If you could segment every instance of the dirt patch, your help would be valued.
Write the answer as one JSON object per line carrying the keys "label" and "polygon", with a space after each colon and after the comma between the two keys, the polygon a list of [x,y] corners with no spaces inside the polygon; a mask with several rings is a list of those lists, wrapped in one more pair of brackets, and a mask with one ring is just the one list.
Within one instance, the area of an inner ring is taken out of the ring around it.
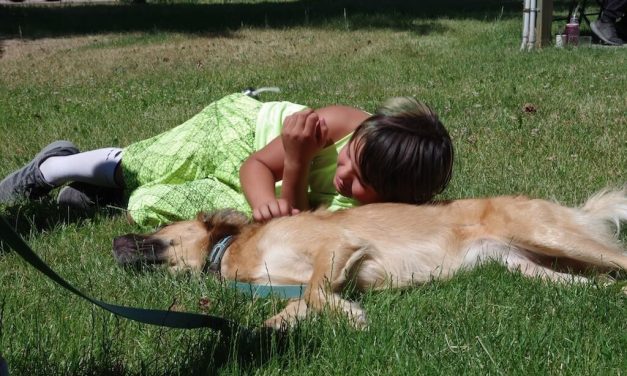
{"label": "dirt patch", "polygon": [[[257,64],[263,67],[272,67],[276,70],[289,69],[295,65],[315,63],[317,56],[340,56],[353,59],[365,58],[388,48],[388,43],[369,32],[339,34],[332,30],[313,31],[303,28],[284,30],[259,30],[247,29],[235,31],[226,36],[209,34],[195,35],[170,33],[152,35],[148,33],[99,34],[56,38],[26,39],[13,38],[5,40],[4,56],[0,60],[0,67],[5,77],[12,77],[4,83],[10,87],[17,87],[27,82],[31,84],[53,84],[59,86],[74,85],[88,81],[97,82],[118,79],[122,73],[127,80],[144,77],[148,74],[167,76],[170,71],[194,71],[200,76],[235,69],[253,69]],[[316,76],[311,76],[312,80],[321,80]]]}
{"label": "dirt patch", "polygon": [[37,56],[47,55],[61,51],[70,50],[93,43],[97,38],[90,36],[84,36],[82,37],[60,38],[45,38],[33,40],[25,39],[8,39],[0,40],[0,58],[10,60],[26,58]]}

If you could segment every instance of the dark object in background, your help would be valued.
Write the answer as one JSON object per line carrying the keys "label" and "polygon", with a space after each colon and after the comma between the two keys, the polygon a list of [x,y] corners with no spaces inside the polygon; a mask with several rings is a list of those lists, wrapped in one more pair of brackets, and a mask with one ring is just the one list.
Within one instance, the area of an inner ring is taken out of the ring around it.
{"label": "dark object in background", "polygon": [[9,376],[9,371],[7,362],[4,359],[0,354],[0,376]]}

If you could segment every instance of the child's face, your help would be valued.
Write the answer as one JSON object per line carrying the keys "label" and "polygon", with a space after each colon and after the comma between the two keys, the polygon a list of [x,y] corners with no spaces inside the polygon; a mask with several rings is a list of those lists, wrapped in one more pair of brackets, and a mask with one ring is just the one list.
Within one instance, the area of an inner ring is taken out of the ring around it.
{"label": "child's face", "polygon": [[372,187],[363,183],[362,176],[357,163],[358,156],[356,155],[359,151],[355,149],[355,143],[354,140],[342,148],[338,156],[336,173],[333,182],[336,190],[344,196],[355,199],[364,204],[373,203],[379,201],[379,196]]}

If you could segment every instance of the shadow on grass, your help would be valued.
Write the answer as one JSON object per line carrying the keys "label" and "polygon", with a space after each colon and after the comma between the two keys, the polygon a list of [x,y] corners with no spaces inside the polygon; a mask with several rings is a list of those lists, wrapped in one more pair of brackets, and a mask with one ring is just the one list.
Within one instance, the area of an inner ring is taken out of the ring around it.
{"label": "shadow on grass", "polygon": [[217,342],[202,356],[195,356],[195,362],[178,370],[173,374],[189,374],[194,375],[199,374],[218,374],[221,369],[232,367],[235,362],[240,373],[249,374],[271,360],[286,364],[293,360],[294,356],[306,357],[315,352],[320,343],[308,332],[311,328],[303,330],[299,325],[287,331],[278,331],[265,327],[257,328],[249,332],[241,333],[231,337],[222,338]]}
{"label": "shadow on grass", "polygon": [[299,26],[346,29],[372,29],[383,28],[409,31],[423,34],[431,31],[428,26],[421,25],[415,21],[437,18],[492,20],[503,18],[521,17],[522,3],[518,0],[430,0],[412,1],[390,0],[386,1],[374,0],[324,0],[316,1],[309,0],[284,3],[224,4],[123,4],[56,6],[0,6],[0,34],[9,37],[35,38],[116,32],[150,32],[213,33],[224,36],[230,36],[234,30],[244,27],[281,28]]}
{"label": "shadow on grass", "polygon": [[[112,217],[117,215],[121,215],[119,210],[107,207],[99,207],[84,211],[63,209],[51,200],[47,199],[17,204],[6,208],[0,211],[0,215],[6,220],[21,237],[26,238],[31,234],[51,230],[61,225],[74,224],[80,224],[99,216]],[[0,246],[0,255],[7,251]]]}
{"label": "shadow on grass", "polygon": [[[53,375],[68,374],[121,376],[140,375],[215,375],[226,369],[237,369],[240,374],[252,373],[271,360],[287,364],[296,353],[308,357],[320,343],[307,337],[299,329],[289,332],[277,332],[264,327],[247,332],[240,332],[230,336],[217,335],[213,332],[206,331],[198,334],[197,338],[181,345],[185,346],[183,358],[179,353],[177,359],[172,359],[178,355],[165,352],[155,354],[156,359],[143,359],[137,369],[128,369],[123,355],[116,350],[115,337],[111,336],[100,340],[98,352],[89,354],[78,363],[61,365],[51,363],[49,359],[37,357],[28,359],[28,363],[9,364],[9,368],[14,374]],[[31,351],[37,353],[36,349],[25,348],[24,351]]]}
{"label": "shadow on grass", "polygon": [[[236,363],[240,373],[249,373],[262,366],[271,359],[279,358],[288,351],[288,347],[299,341],[294,339],[300,336],[298,332],[291,333],[274,331],[268,328],[259,328],[249,331],[238,332],[231,336],[221,336],[216,340],[210,340],[189,345],[188,351],[189,357],[179,369],[169,369],[162,373],[165,375],[173,374],[188,375],[209,375],[218,374],[220,370],[231,367]],[[119,364],[109,364],[106,374],[117,367],[119,371],[117,375],[129,375],[134,373],[125,372]],[[101,362],[95,368],[102,370]],[[153,370],[145,370],[153,374]],[[166,353],[160,356],[168,356]],[[138,374],[144,374],[143,370]]]}

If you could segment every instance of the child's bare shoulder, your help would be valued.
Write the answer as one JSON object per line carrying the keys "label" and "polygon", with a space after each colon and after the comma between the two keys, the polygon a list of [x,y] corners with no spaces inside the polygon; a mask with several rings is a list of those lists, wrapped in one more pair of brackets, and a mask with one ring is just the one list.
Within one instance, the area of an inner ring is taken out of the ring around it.
{"label": "child's bare shoulder", "polygon": [[352,132],[365,120],[371,115],[366,112],[353,107],[340,105],[334,105],[321,108],[315,110],[319,117],[324,118],[329,129],[329,135],[332,140],[337,140]]}

